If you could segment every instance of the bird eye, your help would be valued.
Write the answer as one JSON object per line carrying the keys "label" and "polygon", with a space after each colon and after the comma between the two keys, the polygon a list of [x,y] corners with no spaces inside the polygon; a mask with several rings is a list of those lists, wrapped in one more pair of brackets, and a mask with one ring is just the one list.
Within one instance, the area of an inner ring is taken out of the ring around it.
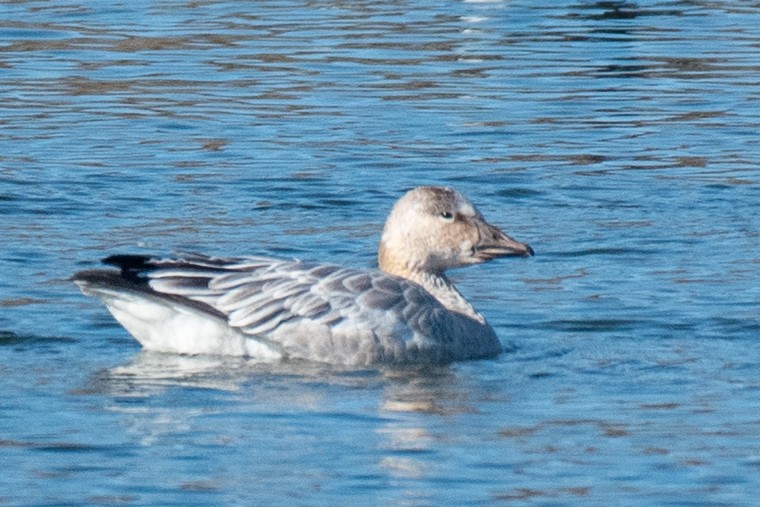
{"label": "bird eye", "polygon": [[441,211],[440,217],[445,221],[452,221],[454,217],[452,213],[447,211],[443,211],[442,213]]}

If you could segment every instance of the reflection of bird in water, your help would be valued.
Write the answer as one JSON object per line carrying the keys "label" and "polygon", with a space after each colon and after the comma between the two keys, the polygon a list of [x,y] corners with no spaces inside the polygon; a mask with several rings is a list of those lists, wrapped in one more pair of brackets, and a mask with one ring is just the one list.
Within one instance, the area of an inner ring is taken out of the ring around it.
{"label": "reflection of bird in water", "polygon": [[85,294],[100,298],[117,320],[148,350],[193,354],[213,354],[246,356],[264,359],[294,358],[349,365],[436,363],[495,356],[502,348],[492,328],[443,274],[448,269],[485,262],[501,256],[532,256],[531,246],[515,241],[485,219],[470,201],[454,190],[443,187],[418,187],[405,194],[394,206],[385,225],[378,252],[380,270],[360,270],[332,265],[261,257],[219,258],[194,254],[172,259],[160,259],[143,256],[117,255],[104,260],[121,270],[91,270],[79,272],[73,278]]}

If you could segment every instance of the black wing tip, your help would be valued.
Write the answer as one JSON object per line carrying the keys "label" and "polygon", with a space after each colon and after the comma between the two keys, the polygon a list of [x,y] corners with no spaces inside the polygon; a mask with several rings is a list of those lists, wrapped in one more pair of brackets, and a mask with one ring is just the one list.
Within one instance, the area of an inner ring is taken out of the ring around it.
{"label": "black wing tip", "polygon": [[141,276],[142,272],[153,267],[152,262],[155,258],[147,255],[125,254],[116,254],[103,258],[100,262],[119,268],[121,277],[127,280],[134,282],[142,281]]}
{"label": "black wing tip", "polygon": [[84,270],[76,273],[69,279],[84,289],[98,287],[120,287],[133,286],[134,284],[124,278],[121,274],[111,270]]}
{"label": "black wing tip", "polygon": [[119,272],[110,270],[96,269],[87,269],[75,273],[69,278],[72,282],[97,285],[106,282],[113,285],[114,280],[118,278],[134,282],[141,281],[139,273],[151,266],[152,257],[145,255],[115,254],[101,259],[101,263],[119,268]]}
{"label": "black wing tip", "polygon": [[85,270],[74,273],[69,279],[69,281],[77,283],[90,283],[94,280],[99,278],[99,275],[104,272],[101,270]]}
{"label": "black wing tip", "polygon": [[154,258],[150,257],[152,256],[132,254],[117,254],[102,258],[101,263],[118,267],[123,271],[127,270],[132,271],[143,269],[149,266],[150,261]]}

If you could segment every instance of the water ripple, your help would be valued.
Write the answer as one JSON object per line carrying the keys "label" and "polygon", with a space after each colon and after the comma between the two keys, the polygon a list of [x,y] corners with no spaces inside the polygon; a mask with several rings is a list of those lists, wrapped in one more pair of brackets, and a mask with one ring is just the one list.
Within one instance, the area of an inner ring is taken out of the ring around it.
{"label": "water ripple", "polygon": [[[451,503],[634,503],[753,504],[757,491],[758,371],[754,343],[758,333],[758,89],[760,8],[753,4],[722,1],[414,2],[133,2],[99,3],[56,0],[0,4],[0,331],[2,498],[6,504],[197,503],[437,505]],[[372,267],[385,213],[399,193],[421,183],[452,184],[474,199],[487,218],[534,245],[538,256],[525,262],[499,262],[454,272],[450,276],[494,326],[509,352],[497,359],[435,369],[345,371],[305,364],[266,365],[222,358],[145,355],[104,310],[80,296],[67,278],[109,253],[193,250],[224,254],[270,254]]]}

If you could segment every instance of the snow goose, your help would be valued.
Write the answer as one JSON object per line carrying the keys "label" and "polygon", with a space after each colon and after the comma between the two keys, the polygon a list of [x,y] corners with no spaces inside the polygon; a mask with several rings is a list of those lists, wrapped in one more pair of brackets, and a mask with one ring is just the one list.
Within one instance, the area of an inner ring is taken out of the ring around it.
{"label": "snow goose", "polygon": [[166,259],[135,255],[113,255],[102,261],[119,269],[78,271],[72,278],[86,295],[99,297],[117,321],[148,350],[185,354],[209,354],[247,356],[264,360],[292,358],[348,365],[394,364],[432,364],[496,356],[503,348],[487,320],[475,310],[444,274],[446,270],[508,256],[532,256],[530,245],[516,241],[488,222],[470,201],[450,187],[424,186],[409,191],[395,204],[384,227],[378,251],[379,270],[363,270],[328,264],[261,257],[223,258],[192,254]]}

